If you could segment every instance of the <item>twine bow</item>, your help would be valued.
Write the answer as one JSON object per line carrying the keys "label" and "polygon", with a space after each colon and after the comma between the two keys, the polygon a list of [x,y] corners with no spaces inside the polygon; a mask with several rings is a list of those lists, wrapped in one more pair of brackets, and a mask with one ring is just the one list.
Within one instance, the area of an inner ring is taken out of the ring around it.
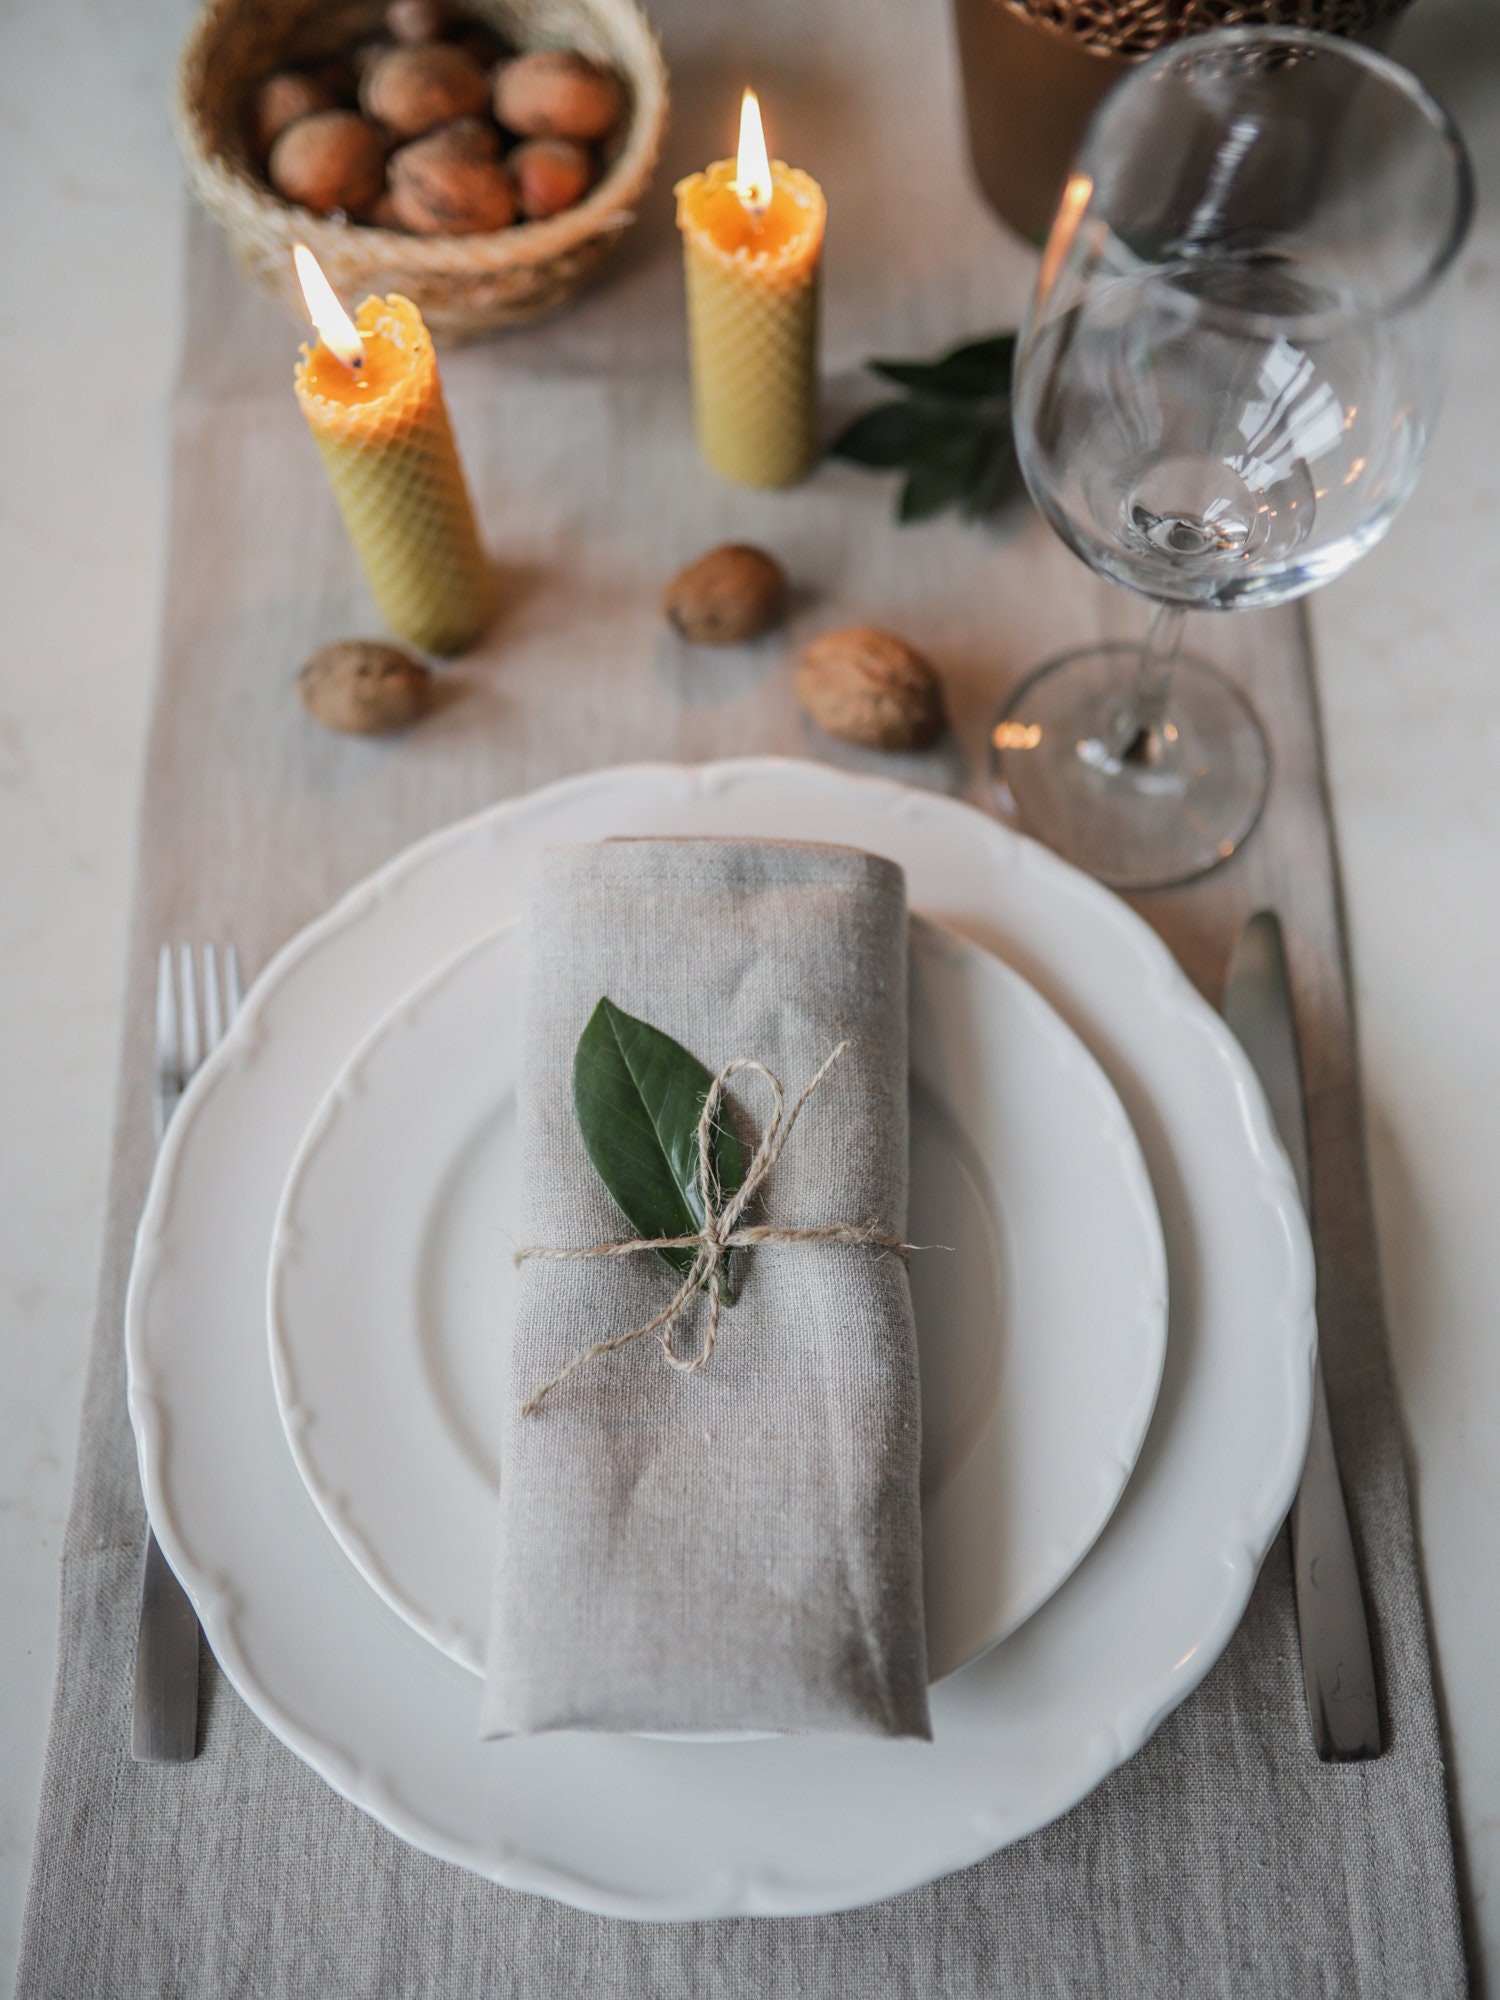
{"label": "twine bow", "polygon": [[[763,1243],[861,1244],[896,1251],[905,1259],[911,1246],[883,1229],[846,1222],[803,1228],[743,1224],[741,1219],[781,1155],[802,1109],[849,1046],[846,1040],[835,1047],[787,1112],[782,1082],[760,1061],[745,1056],[726,1063],[712,1080],[698,1124],[699,1182],[705,1215],[701,1229],[693,1235],[651,1239],[631,1239],[579,1248],[525,1246],[515,1253],[516,1264],[532,1258],[567,1260],[625,1256],[674,1248],[694,1249],[694,1261],[675,1294],[659,1314],[627,1333],[596,1342],[564,1365],[523,1404],[522,1416],[536,1415],[548,1395],[575,1371],[594,1360],[654,1334],[669,1365],[682,1372],[697,1372],[709,1364],[717,1339],[725,1262],[731,1250]],[[742,1072],[755,1072],[769,1085],[774,1106],[738,1190],[721,1208],[722,1192],[714,1166],[712,1139],[727,1082]],[[673,1339],[691,1297],[701,1289],[709,1294],[709,1323],[697,1354],[680,1354]]]}

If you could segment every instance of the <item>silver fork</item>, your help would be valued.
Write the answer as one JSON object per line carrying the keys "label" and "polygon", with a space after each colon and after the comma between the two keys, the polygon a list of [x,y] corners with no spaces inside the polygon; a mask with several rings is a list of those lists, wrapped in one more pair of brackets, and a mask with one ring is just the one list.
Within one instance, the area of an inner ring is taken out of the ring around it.
{"label": "silver fork", "polygon": [[[134,1681],[131,1755],[140,1762],[183,1762],[196,1756],[199,1658],[199,1627],[190,1600],[167,1563],[148,1524],[144,1561]],[[182,1094],[203,1060],[216,1047],[241,1004],[241,975],[237,949],[229,944],[221,956],[213,945],[201,946],[202,1006],[192,946],[182,945],[175,955],[181,983],[174,977],[174,950],[164,943],[159,952],[156,997],[156,1061],[153,1106],[155,1133],[158,1147]]]}

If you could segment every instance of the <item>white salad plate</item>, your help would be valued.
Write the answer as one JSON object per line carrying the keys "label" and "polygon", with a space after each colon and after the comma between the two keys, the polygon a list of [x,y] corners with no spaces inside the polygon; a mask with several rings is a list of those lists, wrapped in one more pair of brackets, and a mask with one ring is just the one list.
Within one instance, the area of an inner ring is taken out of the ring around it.
{"label": "white salad plate", "polygon": [[[658,1920],[828,1912],[889,1896],[981,1858],[1062,1813],[1128,1757],[1199,1682],[1227,1644],[1294,1491],[1307,1443],[1315,1337],[1312,1254],[1291,1173],[1244,1055],[1150,929],[1122,902],[1036,845],[954,800],[800,761],[746,760],[693,769],[636,766],[590,773],[501,805],[410,848],[295,939],[257,981],[228,1037],[198,1075],[167,1132],[142,1220],[125,1319],[130,1401],[146,1503],[165,1553],[189,1591],[221,1668],[262,1721],[346,1797],[417,1846],[508,1885],[609,1915]],[[1143,1450],[1117,1508],[1075,1573],[1010,1638],[934,1688],[931,1744],[826,1736],[709,1744],[569,1733],[480,1743],[475,1677],[418,1636],[368,1585],[328,1532],[286,1447],[266,1353],[265,1297],[272,1233],[292,1156],[352,1048],[419,979],[515,913],[528,857],[546,845],[650,833],[798,837],[857,844],[904,865],[911,902],[1016,967],[1070,1024],[1110,1077],[1141,1142],[1166,1240],[1170,1299],[1166,1365]]]}
{"label": "white salad plate", "polygon": [[[1015,1629],[1074,1569],[1115,1506],[1144,1439],[1164,1360],[1167,1315],[1165,1245],[1135,1131],[1096,1061],[1026,980],[953,933],[914,917],[911,928],[911,1240],[922,1246],[911,1265],[922,1378],[924,1567],[929,1663],[934,1679],[954,1671]],[[514,924],[451,958],[377,1026],[334,1080],[292,1165],[272,1241],[268,1298],[273,1378],[290,1448],[325,1522],[366,1579],[417,1631],[474,1673],[481,1673],[499,1486],[501,1401],[515,1287],[521,1180],[516,1111],[521,956]]]}

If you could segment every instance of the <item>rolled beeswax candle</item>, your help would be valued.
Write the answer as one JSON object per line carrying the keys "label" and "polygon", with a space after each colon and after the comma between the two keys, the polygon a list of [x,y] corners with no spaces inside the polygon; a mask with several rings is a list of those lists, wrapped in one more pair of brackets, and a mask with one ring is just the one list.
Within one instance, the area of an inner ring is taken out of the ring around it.
{"label": "rolled beeswax candle", "polygon": [[780,487],[803,477],[817,455],[818,275],[827,210],[822,191],[810,175],[776,161],[768,167],[769,200],[757,202],[741,161],[724,160],[677,184],[677,220],[684,239],[695,422],[700,449],[707,462],[723,476],[749,487]]}
{"label": "rolled beeswax candle", "polygon": [[353,367],[321,339],[296,366],[296,393],[381,615],[393,633],[438,655],[458,653],[480,637],[493,611],[494,582],[479,537],[441,386],[431,337],[415,304],[395,294],[364,301],[354,319],[364,358]]}

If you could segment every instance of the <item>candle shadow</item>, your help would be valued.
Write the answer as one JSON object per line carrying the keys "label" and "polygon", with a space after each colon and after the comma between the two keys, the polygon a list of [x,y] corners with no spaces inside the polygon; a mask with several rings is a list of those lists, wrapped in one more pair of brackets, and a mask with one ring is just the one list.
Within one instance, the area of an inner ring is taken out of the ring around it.
{"label": "candle shadow", "polygon": [[507,636],[523,624],[526,616],[549,582],[551,573],[544,564],[492,558],[490,567],[495,587],[495,610],[490,623],[476,646],[464,658],[472,658],[497,648],[503,644]]}

